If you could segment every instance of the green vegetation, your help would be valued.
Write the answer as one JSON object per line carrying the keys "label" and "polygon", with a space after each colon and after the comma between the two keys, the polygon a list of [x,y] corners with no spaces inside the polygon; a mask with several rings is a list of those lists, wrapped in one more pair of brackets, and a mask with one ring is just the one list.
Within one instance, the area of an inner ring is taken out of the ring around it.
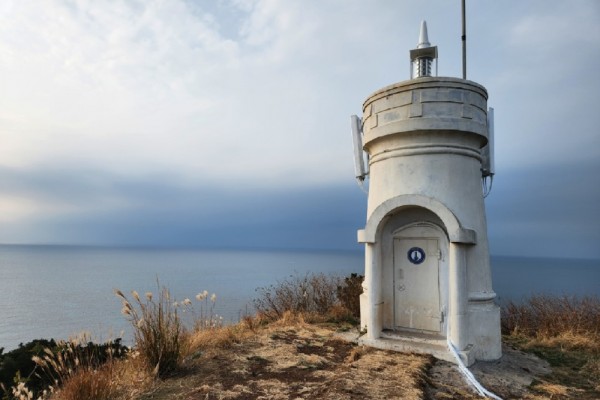
{"label": "green vegetation", "polygon": [[96,368],[110,360],[124,357],[128,349],[122,345],[120,339],[101,344],[92,343],[86,335],[67,342],[41,339],[32,341],[4,354],[0,350],[0,395],[1,399],[20,398],[14,395],[14,390],[9,389],[21,385],[18,391],[22,393],[42,394],[44,389],[65,381],[70,377],[70,373],[81,366]]}
{"label": "green vegetation", "polygon": [[0,396],[3,398],[9,398],[5,388],[10,388],[13,384],[17,384],[22,381],[27,381],[31,388],[37,390],[41,389],[44,384],[49,384],[49,382],[44,382],[42,379],[36,380],[33,374],[35,369],[36,364],[32,359],[33,356],[39,356],[43,353],[45,348],[56,349],[56,341],[40,339],[23,344],[21,343],[18,348],[3,355],[3,349],[0,349]]}

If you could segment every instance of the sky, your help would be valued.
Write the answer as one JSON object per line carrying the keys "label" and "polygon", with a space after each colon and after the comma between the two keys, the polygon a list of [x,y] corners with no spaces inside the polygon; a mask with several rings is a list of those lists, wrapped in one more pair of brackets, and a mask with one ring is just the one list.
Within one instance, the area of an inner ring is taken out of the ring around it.
{"label": "sky", "polygon": [[[461,77],[460,0],[352,0],[238,0],[50,1],[4,0],[0,3],[0,243],[289,248],[360,250],[355,231],[365,226],[367,197],[355,184],[349,116],[360,113],[364,99],[380,88],[409,78],[409,50],[417,46],[420,21],[427,20],[430,42],[439,48],[439,76]],[[531,0],[479,1],[467,1],[467,78],[486,86],[495,115],[496,177],[486,204],[490,247],[493,255],[583,258],[600,258],[600,4],[597,0]]]}

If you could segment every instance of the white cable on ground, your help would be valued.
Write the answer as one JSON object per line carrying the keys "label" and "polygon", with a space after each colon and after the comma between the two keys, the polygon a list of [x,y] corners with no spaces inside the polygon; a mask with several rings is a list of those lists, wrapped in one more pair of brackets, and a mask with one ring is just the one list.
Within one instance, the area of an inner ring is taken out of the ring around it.
{"label": "white cable on ground", "polygon": [[449,349],[456,359],[460,370],[467,380],[467,382],[474,386],[477,391],[481,396],[491,398],[495,400],[504,400],[486,389],[479,383],[475,377],[463,362],[456,348],[452,343],[450,339],[449,335],[447,335],[447,344]]}

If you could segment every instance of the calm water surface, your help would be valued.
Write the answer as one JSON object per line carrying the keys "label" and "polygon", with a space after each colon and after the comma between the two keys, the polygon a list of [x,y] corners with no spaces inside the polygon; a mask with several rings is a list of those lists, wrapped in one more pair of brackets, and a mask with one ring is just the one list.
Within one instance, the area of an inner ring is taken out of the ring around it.
{"label": "calm water surface", "polygon": [[[120,336],[121,331],[128,331],[128,324],[120,313],[121,304],[112,291],[117,288],[128,294],[131,290],[156,292],[156,280],[168,287],[177,299],[192,298],[204,289],[216,294],[215,312],[228,321],[236,321],[242,313],[253,312],[251,300],[255,297],[255,289],[275,283],[291,275],[319,272],[347,275],[353,272],[363,273],[363,256],[361,252],[312,251],[275,251],[148,249],[76,247],[66,246],[0,246],[0,346],[8,350],[36,338],[64,338],[82,331],[92,331],[97,341]],[[600,261],[539,259],[506,257],[493,257],[493,286],[501,300],[512,299],[516,300],[533,293],[600,295]]]}
{"label": "calm water surface", "polygon": [[251,301],[257,287],[267,286],[294,274],[304,274],[310,271],[345,275],[362,270],[362,256],[356,252],[330,252],[256,251],[106,248],[59,246],[0,246],[0,346],[10,350],[20,343],[41,337],[64,338],[82,331],[90,331],[104,339],[119,336],[121,331],[129,328],[120,312],[121,304],[112,291],[118,288],[128,295],[132,289],[142,294],[148,291],[157,293],[157,278],[177,299],[192,298],[204,289],[217,295],[214,311],[228,321],[236,321],[241,314],[253,311]]}

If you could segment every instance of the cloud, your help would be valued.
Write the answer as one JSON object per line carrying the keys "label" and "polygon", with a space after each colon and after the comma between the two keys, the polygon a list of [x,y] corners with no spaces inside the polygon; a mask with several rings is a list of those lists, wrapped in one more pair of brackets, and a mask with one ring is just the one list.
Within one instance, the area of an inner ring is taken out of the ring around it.
{"label": "cloud", "polygon": [[600,188],[597,184],[598,179],[597,174],[600,169],[600,159],[579,164],[565,164],[549,167],[514,170],[497,176],[495,180],[493,191],[486,201],[490,246],[494,254],[579,258],[600,258],[600,252],[597,244],[600,240],[600,230],[596,221],[600,220]]}
{"label": "cloud", "polygon": [[[490,105],[496,108],[496,149],[500,168],[514,170],[522,167],[529,168],[596,159],[600,157],[600,139],[596,133],[600,117],[594,110],[600,99],[599,91],[590,89],[600,87],[600,76],[589,72],[600,69],[600,6],[595,1],[584,1],[572,3],[532,1],[516,5],[512,13],[501,12],[498,27],[492,28],[496,33],[484,43],[479,38],[478,49],[483,51],[473,56],[471,61],[481,65],[477,78],[486,85],[490,95]],[[481,10],[489,12],[495,10],[480,5]]]}
{"label": "cloud", "polygon": [[[321,4],[301,2],[221,2],[220,15],[225,8],[236,16],[229,21],[238,25],[224,29],[211,10],[188,2],[129,2],[111,6],[103,3],[69,3],[58,1],[41,4],[17,2],[1,16],[4,36],[12,39],[0,44],[6,57],[1,72],[5,101],[1,101],[1,155],[4,164],[22,166],[66,160],[116,171],[167,171],[192,177],[206,173],[225,178],[258,178],[285,185],[292,174],[298,182],[332,182],[351,173],[348,115],[358,111],[365,96],[376,88],[405,77],[397,69],[407,62],[399,54],[416,40],[418,22],[408,34],[398,34],[409,29],[386,10],[394,2],[382,2],[379,8],[360,3],[334,2]],[[389,30],[390,38],[382,40],[379,30]]]}
{"label": "cloud", "polygon": [[[335,193],[346,193],[351,204],[362,204],[347,186],[353,175],[349,114],[360,113],[363,100],[374,90],[409,77],[408,51],[416,45],[420,19],[427,19],[431,43],[439,46],[439,71],[441,76],[461,76],[460,10],[457,3],[433,0],[419,2],[331,0],[323,2],[254,0],[93,2],[56,0],[41,3],[7,1],[0,3],[0,196],[2,229],[0,241],[86,241],[174,242],[195,236],[217,241],[246,235],[226,226],[229,222],[262,232],[246,238],[258,242],[321,244],[326,236],[352,238],[364,211],[340,211],[329,198],[345,202]],[[492,246],[499,254],[534,251],[545,253],[545,243],[559,243],[565,236],[542,227],[553,221],[584,242],[595,233],[582,228],[595,207],[579,205],[570,218],[556,219],[566,199],[557,197],[555,192],[571,193],[575,199],[598,198],[594,188],[566,178],[562,171],[598,170],[600,114],[595,109],[600,102],[600,38],[600,6],[593,0],[574,2],[535,0],[527,2],[471,2],[467,4],[468,42],[468,78],[485,85],[496,113],[496,154],[498,177],[489,205]],[[527,175],[549,201],[548,207],[539,207],[523,178]],[[516,229],[539,239],[533,247],[510,237]],[[321,221],[320,229],[299,227]],[[589,249],[588,244],[568,249]],[[340,235],[342,225],[351,231]],[[332,246],[346,246],[332,239]],[[290,204],[298,211],[287,213]],[[284,230],[298,223],[297,230]]]}
{"label": "cloud", "polygon": [[356,231],[365,222],[366,196],[350,182],[345,185],[306,187],[292,189],[282,188],[261,189],[224,187],[212,182],[199,186],[189,186],[175,178],[153,176],[133,180],[125,177],[109,175],[101,171],[87,171],[92,179],[85,179],[85,174],[76,174],[70,171],[40,169],[24,171],[0,170],[2,189],[1,194],[12,193],[19,197],[15,207],[21,204],[21,199],[32,199],[40,203],[35,212],[24,213],[16,220],[5,218],[0,236],[0,242],[75,243],[83,244],[229,247],[324,248],[357,249]]}
{"label": "cloud", "polygon": [[[365,226],[366,196],[349,179],[345,184],[271,188],[246,186],[234,187],[207,180],[203,185],[193,185],[175,176],[158,175],[133,178],[121,175],[112,175],[100,170],[62,170],[39,168],[24,171],[0,169],[0,198],[4,198],[0,242],[75,243],[84,244],[169,246],[360,249],[356,239],[356,230]],[[595,184],[600,166],[597,160],[584,164],[565,164],[550,168],[522,169],[498,173],[491,194],[486,200],[490,246],[493,254],[563,257],[600,258],[597,244],[600,239],[600,231],[594,222],[600,217],[600,189]]]}

